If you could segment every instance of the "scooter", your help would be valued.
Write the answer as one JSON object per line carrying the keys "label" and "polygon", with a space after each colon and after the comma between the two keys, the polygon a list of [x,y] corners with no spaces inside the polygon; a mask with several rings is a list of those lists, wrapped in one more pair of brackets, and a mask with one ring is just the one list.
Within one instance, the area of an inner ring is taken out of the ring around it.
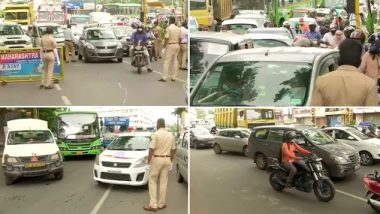
{"label": "scooter", "polygon": [[[334,185],[331,180],[323,175],[322,171],[323,167],[321,161],[322,159],[314,155],[310,156],[302,156],[306,164],[302,164],[295,162],[294,164],[297,169],[297,172],[293,179],[292,186],[293,187],[300,191],[309,193],[313,191],[315,195],[320,201],[324,202],[328,202],[334,198],[335,194],[335,189]],[[268,167],[268,172],[270,172],[269,181],[273,189],[277,191],[281,191],[285,189],[286,185],[286,180],[290,171],[281,165],[276,158],[268,158],[268,161],[271,163]]]}
{"label": "scooter", "polygon": [[139,41],[137,45],[133,47],[134,51],[134,63],[132,63],[133,66],[137,68],[139,74],[141,74],[142,67],[148,65],[148,62],[145,56],[144,55],[144,48],[141,44],[141,41]]}
{"label": "scooter", "polygon": [[364,179],[364,183],[367,190],[366,196],[367,200],[367,202],[371,207],[374,210],[378,213],[380,213],[380,176],[378,172],[376,171],[373,172],[375,173],[365,175]]}

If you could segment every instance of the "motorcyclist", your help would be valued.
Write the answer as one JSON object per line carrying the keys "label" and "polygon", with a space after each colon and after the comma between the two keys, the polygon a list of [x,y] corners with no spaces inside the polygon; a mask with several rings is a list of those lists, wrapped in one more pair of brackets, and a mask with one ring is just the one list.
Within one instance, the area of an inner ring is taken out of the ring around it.
{"label": "motorcyclist", "polygon": [[337,30],[337,27],[333,24],[331,24],[329,30],[330,28],[330,32],[326,33],[322,39],[321,41],[323,41],[323,42],[328,44],[329,45],[333,44],[335,38],[335,34]]}
{"label": "motorcyclist", "polygon": [[[364,34],[363,30],[357,29],[355,30],[351,33],[351,34],[349,38],[352,39],[354,39],[360,41],[363,47],[362,53],[362,57],[368,50],[368,46],[366,44],[365,46],[366,37],[365,32]],[[369,43],[371,43],[370,39],[369,38]]]}
{"label": "motorcyclist", "polygon": [[131,39],[134,45],[129,49],[132,63],[133,66],[135,62],[134,55],[134,49],[140,42],[140,45],[143,45],[143,49],[144,55],[147,61],[147,69],[150,73],[152,71],[151,67],[150,58],[149,52],[145,46],[148,41],[148,39],[145,32],[144,33],[144,28],[142,25],[138,25],[140,26],[137,26],[137,31],[132,34]]}
{"label": "motorcyclist", "polygon": [[354,27],[350,25],[348,26],[346,26],[343,31],[345,36],[345,38],[350,38],[350,37],[353,31],[354,32],[355,31],[355,27]]}
{"label": "motorcyclist", "polygon": [[295,33],[293,33],[293,29],[292,31],[290,23],[289,21],[285,21],[283,24],[283,27],[289,31],[292,35],[292,39],[293,38],[295,37]]}
{"label": "motorcyclist", "polygon": [[319,31],[316,31],[316,24],[314,23],[310,23],[309,26],[309,31],[308,31],[305,33],[306,37],[312,41],[319,41],[323,38],[322,37]]}
{"label": "motorcyclist", "polygon": [[282,162],[283,166],[289,170],[289,174],[286,183],[286,185],[289,189],[292,185],[292,182],[293,178],[297,172],[297,168],[295,167],[294,163],[301,164],[305,165],[305,163],[302,159],[302,157],[300,157],[296,156],[296,152],[298,152],[302,154],[307,155],[311,154],[311,152],[305,149],[304,149],[296,143],[297,134],[293,131],[290,131],[285,134],[285,141],[282,145]]}

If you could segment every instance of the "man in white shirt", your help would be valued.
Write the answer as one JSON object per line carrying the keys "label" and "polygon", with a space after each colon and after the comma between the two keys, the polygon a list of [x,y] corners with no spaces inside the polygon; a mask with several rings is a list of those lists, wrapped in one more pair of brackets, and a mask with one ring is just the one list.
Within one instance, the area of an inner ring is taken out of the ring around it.
{"label": "man in white shirt", "polygon": [[179,65],[181,70],[187,70],[187,66],[188,48],[188,35],[187,22],[183,22],[181,28],[181,39],[180,48],[179,61]]}
{"label": "man in white shirt", "polygon": [[70,61],[70,54],[68,53],[71,53],[71,62],[76,62],[75,57],[75,51],[74,42],[73,38],[74,38],[71,28],[71,25],[69,24],[68,23],[67,27],[64,32],[64,36],[65,40],[64,44],[65,50],[65,57],[66,63],[69,63]]}
{"label": "man in white shirt", "polygon": [[322,40],[323,42],[327,42],[329,46],[332,46],[333,42],[334,44],[335,39],[335,35],[337,28],[334,24],[331,24],[330,27],[330,32],[326,33],[323,37]]}

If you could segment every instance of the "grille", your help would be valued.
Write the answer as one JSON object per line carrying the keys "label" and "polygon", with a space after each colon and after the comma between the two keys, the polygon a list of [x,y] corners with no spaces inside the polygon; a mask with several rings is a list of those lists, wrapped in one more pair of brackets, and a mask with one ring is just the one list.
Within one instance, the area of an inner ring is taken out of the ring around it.
{"label": "grille", "polygon": [[28,172],[31,171],[40,171],[48,169],[47,168],[47,166],[41,166],[43,167],[39,167],[25,168],[24,166],[24,171]]}
{"label": "grille", "polygon": [[105,49],[105,46],[96,46],[96,49]]}
{"label": "grille", "polygon": [[10,41],[4,41],[5,46],[6,45],[21,44],[26,44],[26,41],[22,40],[14,40]]}
{"label": "grille", "polygon": [[116,54],[112,53],[98,53],[98,56],[113,56]]}
{"label": "grille", "polygon": [[[30,163],[31,161],[32,156],[28,156],[24,157],[19,157],[19,158],[22,164],[23,163]],[[46,155],[44,156],[37,156],[37,157],[40,162],[44,162],[48,160],[48,156]]]}
{"label": "grille", "polygon": [[348,157],[350,158],[349,159],[351,162],[352,163],[355,165],[359,162],[359,160],[356,155],[352,155]]}
{"label": "grille", "polygon": [[118,46],[108,46],[107,49],[114,49]]}
{"label": "grille", "polygon": [[11,46],[13,47],[9,47],[12,48],[25,48],[22,46]]}
{"label": "grille", "polygon": [[131,178],[129,174],[116,174],[112,173],[102,172],[101,174],[101,178],[104,179],[114,180],[125,181],[131,181]]}
{"label": "grille", "polygon": [[81,150],[79,151],[84,150],[89,150],[90,148],[90,146],[68,146],[68,149],[71,150]]}
{"label": "grille", "polygon": [[109,162],[103,161],[102,164],[102,166],[108,167],[121,168],[129,168],[131,164],[131,163],[115,162]]}

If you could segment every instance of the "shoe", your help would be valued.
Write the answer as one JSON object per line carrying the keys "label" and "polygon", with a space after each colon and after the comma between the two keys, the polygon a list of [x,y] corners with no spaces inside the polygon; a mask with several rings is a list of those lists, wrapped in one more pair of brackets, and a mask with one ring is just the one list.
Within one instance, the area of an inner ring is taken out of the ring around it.
{"label": "shoe", "polygon": [[67,63],[69,63],[69,61],[64,61]]}
{"label": "shoe", "polygon": [[46,86],[43,85],[40,85],[39,88],[42,89]]}
{"label": "shoe", "polygon": [[76,62],[76,60],[72,60],[71,62]]}
{"label": "shoe", "polygon": [[53,89],[54,87],[50,85],[51,86],[45,86],[45,89]]}
{"label": "shoe", "polygon": [[292,184],[287,182],[286,185],[287,188],[292,188]]}
{"label": "shoe", "polygon": [[164,205],[162,207],[158,207],[159,210],[164,209],[168,206]]}
{"label": "shoe", "polygon": [[157,208],[153,208],[148,205],[145,205],[143,208],[144,210],[149,211],[156,212],[157,210]]}
{"label": "shoe", "polygon": [[171,79],[172,83],[173,82],[177,81],[175,79]]}
{"label": "shoe", "polygon": [[157,80],[161,82],[166,82],[166,80],[165,80],[161,78],[162,79]]}
{"label": "shoe", "polygon": [[161,55],[159,58],[160,59],[162,59]]}
{"label": "shoe", "polygon": [[150,68],[146,69],[150,72],[154,71]]}

